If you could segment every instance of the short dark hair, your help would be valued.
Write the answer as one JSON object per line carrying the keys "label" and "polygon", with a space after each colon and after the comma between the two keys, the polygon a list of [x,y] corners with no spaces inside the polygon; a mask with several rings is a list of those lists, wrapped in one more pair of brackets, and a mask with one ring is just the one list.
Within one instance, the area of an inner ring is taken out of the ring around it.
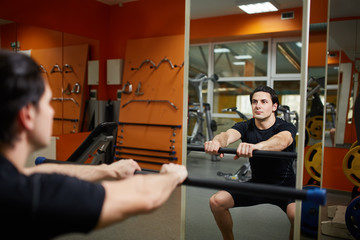
{"label": "short dark hair", "polygon": [[275,117],[277,114],[278,109],[279,105],[279,102],[277,94],[272,88],[265,85],[261,85],[261,86],[256,87],[250,95],[250,103],[252,103],[252,98],[254,93],[259,92],[266,92],[270,94],[271,98],[273,104],[277,103],[277,108],[275,112]]}
{"label": "short dark hair", "polygon": [[3,116],[0,119],[0,143],[12,145],[13,142],[16,136],[16,122],[19,111],[28,104],[32,104],[38,107],[38,103],[45,90],[45,84],[38,64],[30,57],[24,54],[12,52],[0,49],[0,112]]}

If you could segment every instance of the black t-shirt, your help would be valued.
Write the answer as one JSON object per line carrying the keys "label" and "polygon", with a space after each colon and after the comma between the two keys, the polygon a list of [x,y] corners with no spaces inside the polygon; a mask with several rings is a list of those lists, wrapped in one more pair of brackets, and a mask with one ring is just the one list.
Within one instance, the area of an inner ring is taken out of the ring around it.
{"label": "black t-shirt", "polygon": [[2,235],[7,236],[11,239],[49,239],[62,234],[73,232],[81,232],[86,233],[94,229],[98,221],[101,211],[105,195],[105,191],[102,185],[86,182],[73,177],[57,174],[34,174],[30,176],[26,176],[18,172],[17,170],[7,159],[0,155],[0,215],[3,220],[0,229]]}
{"label": "black t-shirt", "polygon": [[[265,157],[253,157],[249,159],[251,167],[252,173],[252,179],[254,182],[275,184],[284,185],[291,185],[295,184],[295,174],[293,168],[293,159],[263,158]],[[265,130],[261,130],[256,127],[254,118],[247,121],[236,123],[232,128],[240,132],[242,142],[250,143],[255,144],[267,140],[276,134],[282,131],[289,131],[293,138],[293,142],[290,146],[283,150],[283,152],[294,152],[296,144],[295,141],[295,136],[297,131],[294,125],[283,120],[279,118],[276,118],[275,124],[269,128]]]}

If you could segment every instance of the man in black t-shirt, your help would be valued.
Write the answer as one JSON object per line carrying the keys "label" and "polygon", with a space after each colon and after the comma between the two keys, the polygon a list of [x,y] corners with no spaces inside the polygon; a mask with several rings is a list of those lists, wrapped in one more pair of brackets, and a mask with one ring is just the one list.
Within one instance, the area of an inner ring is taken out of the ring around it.
{"label": "man in black t-shirt", "polygon": [[[54,112],[51,106],[52,92],[48,83],[42,76],[39,67],[33,59],[23,54],[0,50],[0,111],[2,115],[0,119],[0,215],[3,220],[0,228],[2,236],[12,239],[47,239],[71,232],[81,232],[86,233],[92,230],[105,227],[134,215],[148,213],[160,207],[169,197],[175,188],[187,178],[187,171],[185,166],[174,164],[163,164],[159,174],[134,175],[135,170],[140,170],[139,165],[133,160],[123,160],[113,164],[92,166],[64,164],[43,164],[28,169],[24,166],[30,153],[48,145],[50,141]],[[97,182],[106,179],[113,181]]]}
{"label": "man in black t-shirt", "polygon": [[[272,88],[265,86],[259,86],[250,95],[250,100],[253,114],[253,118],[247,121],[237,123],[230,129],[217,135],[210,141],[204,143],[205,148],[205,152],[212,154],[218,154],[219,148],[223,148],[236,141],[241,139],[241,142],[237,148],[234,160],[240,157],[248,157],[250,162],[252,177],[248,182],[294,187],[296,182],[295,175],[293,168],[293,159],[282,159],[258,157],[253,157],[252,152],[255,150],[280,151],[291,152],[295,151],[295,141],[296,129],[294,125],[276,117],[277,110],[279,103],[277,95]],[[293,227],[295,211],[295,204],[293,199],[283,200],[239,194],[235,192],[219,191],[210,198],[210,207],[215,219],[224,239],[234,239],[232,228],[233,227],[232,218],[228,208],[244,206],[251,206],[264,203],[269,203],[279,206],[287,215],[291,224],[289,238],[292,239],[293,235]],[[223,157],[222,153],[219,157]]]}

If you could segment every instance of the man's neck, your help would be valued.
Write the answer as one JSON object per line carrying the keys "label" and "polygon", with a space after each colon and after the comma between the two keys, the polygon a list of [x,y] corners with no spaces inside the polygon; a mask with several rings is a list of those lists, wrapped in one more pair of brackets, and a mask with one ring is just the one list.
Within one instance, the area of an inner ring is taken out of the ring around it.
{"label": "man's neck", "polygon": [[273,114],[267,118],[263,119],[256,119],[255,117],[255,124],[258,129],[263,130],[269,129],[272,125],[273,126],[276,120],[276,118],[274,114]]}
{"label": "man's neck", "polygon": [[13,146],[8,146],[7,148],[3,149],[2,150],[2,154],[21,172],[24,167],[26,162],[29,155],[31,151],[29,146],[26,141],[22,141],[21,139],[19,140],[14,140],[16,141]]}

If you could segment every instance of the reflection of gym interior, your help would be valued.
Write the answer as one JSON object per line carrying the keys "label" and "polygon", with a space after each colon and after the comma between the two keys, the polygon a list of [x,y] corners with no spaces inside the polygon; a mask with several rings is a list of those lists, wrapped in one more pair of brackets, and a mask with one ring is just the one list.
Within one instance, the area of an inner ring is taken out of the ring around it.
{"label": "reflection of gym interior", "polygon": [[[223,159],[197,151],[189,151],[186,147],[201,146],[216,135],[230,128],[237,122],[252,118],[249,94],[259,85],[269,85],[278,93],[280,104],[277,117],[294,124],[297,129],[297,158],[294,162],[298,190],[326,189],[326,204],[322,206],[308,201],[297,201],[294,239],[360,239],[360,192],[359,154],[360,118],[359,80],[360,62],[360,13],[358,0],[320,0],[272,0],[277,11],[248,13],[237,6],[250,1],[240,0],[127,0],[39,1],[12,0],[0,2],[0,48],[28,54],[37,61],[44,77],[48,80],[53,93],[52,104],[55,112],[52,142],[47,148],[34,153],[29,159],[27,165],[32,167],[38,157],[89,164],[109,163],[128,158],[136,160],[144,170],[159,170],[162,164],[171,162],[186,165],[190,176],[240,184],[252,177],[248,159],[233,160],[233,155],[227,153]],[[72,234],[56,238],[61,240],[72,239],[222,239],[209,207],[209,197],[218,190],[191,186],[177,188],[165,205],[151,214],[133,217],[110,227],[87,234]],[[269,203],[256,206],[230,209],[233,217],[235,239],[288,239],[290,224],[285,213]],[[227,147],[236,148],[239,141]]]}

